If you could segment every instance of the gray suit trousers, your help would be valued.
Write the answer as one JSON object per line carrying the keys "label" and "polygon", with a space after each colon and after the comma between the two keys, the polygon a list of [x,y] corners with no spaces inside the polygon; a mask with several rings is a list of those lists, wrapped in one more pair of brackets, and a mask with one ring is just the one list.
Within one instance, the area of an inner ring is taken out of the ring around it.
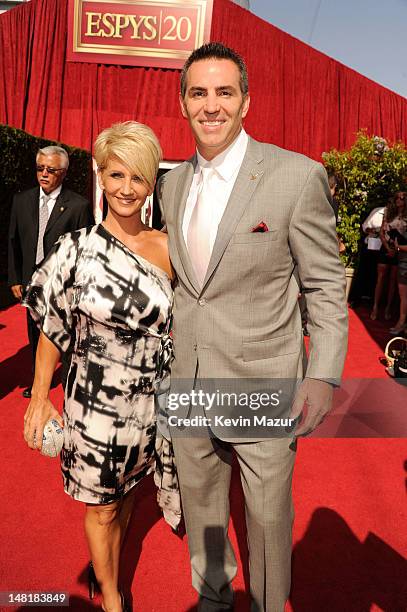
{"label": "gray suit trousers", "polygon": [[251,612],[283,612],[290,588],[293,510],[291,495],[292,476],[295,456],[291,439],[273,439],[252,443],[230,443],[207,437],[182,438],[177,435],[173,437],[191,560],[193,585],[200,595],[199,612],[206,612],[233,609],[233,594],[231,583],[237,571],[236,559],[227,534],[229,521],[229,493],[233,452],[237,455],[245,500],[245,512],[249,553],[250,589],[252,600]]}

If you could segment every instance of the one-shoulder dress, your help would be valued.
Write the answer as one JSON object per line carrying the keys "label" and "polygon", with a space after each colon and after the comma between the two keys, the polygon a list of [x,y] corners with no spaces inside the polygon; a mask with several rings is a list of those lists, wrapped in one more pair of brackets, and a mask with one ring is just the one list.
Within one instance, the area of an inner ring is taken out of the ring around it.
{"label": "one-shoulder dress", "polygon": [[[61,464],[65,491],[74,498],[87,503],[106,504],[119,499],[154,468],[156,455],[156,421],[154,405],[154,385],[166,354],[173,296],[170,280],[165,272],[129,249],[100,224],[62,236],[41,266],[33,275],[23,300],[44,333],[62,353],[70,352],[70,366],[65,389],[64,410],[64,443],[61,455]],[[176,474],[168,448],[163,448],[168,489],[176,490]]]}

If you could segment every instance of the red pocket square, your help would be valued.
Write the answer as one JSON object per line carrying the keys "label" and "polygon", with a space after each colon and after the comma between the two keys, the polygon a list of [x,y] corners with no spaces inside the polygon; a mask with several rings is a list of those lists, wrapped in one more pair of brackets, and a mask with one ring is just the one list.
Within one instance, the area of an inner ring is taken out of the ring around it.
{"label": "red pocket square", "polygon": [[251,232],[267,232],[270,230],[265,222],[260,222],[257,226],[251,229]]}

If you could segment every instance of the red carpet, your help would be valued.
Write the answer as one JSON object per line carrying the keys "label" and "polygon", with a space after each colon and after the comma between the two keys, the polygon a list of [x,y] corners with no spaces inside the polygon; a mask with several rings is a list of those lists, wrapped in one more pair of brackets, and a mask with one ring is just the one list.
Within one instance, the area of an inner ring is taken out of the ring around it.
{"label": "red carpet", "polygon": [[[407,609],[406,516],[405,506],[407,445],[404,439],[302,439],[299,445],[294,484],[296,515],[294,531],[293,588],[288,610],[295,612],[401,612]],[[70,595],[70,610],[98,610],[98,602],[91,604],[87,598],[85,573],[88,557],[82,526],[83,507],[62,492],[58,461],[42,457],[27,448],[22,437],[22,420],[27,404],[21,395],[21,388],[30,382],[29,350],[25,345],[25,313],[17,306],[0,313],[0,366],[1,454],[2,462],[0,528],[2,551],[0,565],[0,591],[67,591]],[[191,588],[186,538],[182,540],[173,535],[161,518],[156,506],[154,488],[149,480],[141,485],[124,556],[127,583],[131,586],[135,612],[193,612],[196,600],[195,591]],[[350,312],[351,334],[345,377],[385,377],[384,370],[378,360],[388,336],[382,323],[369,321],[366,311]],[[241,563],[235,583],[237,612],[250,610],[245,585],[247,578],[243,504],[238,479],[234,478],[232,494],[232,538]],[[62,394],[59,386],[51,393],[60,406]]]}

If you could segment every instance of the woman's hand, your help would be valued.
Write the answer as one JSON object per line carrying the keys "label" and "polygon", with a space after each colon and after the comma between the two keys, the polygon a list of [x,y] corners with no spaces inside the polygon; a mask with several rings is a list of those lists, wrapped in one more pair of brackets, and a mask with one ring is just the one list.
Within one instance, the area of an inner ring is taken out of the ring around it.
{"label": "woman's hand", "polygon": [[24,437],[28,445],[32,449],[41,450],[42,446],[43,429],[47,421],[51,418],[55,418],[63,428],[63,423],[62,418],[48,398],[49,392],[54,371],[60,357],[60,352],[50,340],[41,331],[36,354],[35,375],[32,391],[32,398],[30,402],[24,418]]}
{"label": "woman's hand", "polygon": [[367,228],[365,231],[366,234],[370,237],[379,237],[379,230],[374,228]]}
{"label": "woman's hand", "polygon": [[15,299],[21,301],[22,297],[22,293],[23,287],[21,284],[17,284],[10,287],[12,293]]}
{"label": "woman's hand", "polygon": [[24,437],[28,445],[32,449],[41,451],[42,445],[43,431],[45,425],[50,418],[55,418],[63,428],[63,421],[61,416],[48,398],[32,397],[24,417]]}

